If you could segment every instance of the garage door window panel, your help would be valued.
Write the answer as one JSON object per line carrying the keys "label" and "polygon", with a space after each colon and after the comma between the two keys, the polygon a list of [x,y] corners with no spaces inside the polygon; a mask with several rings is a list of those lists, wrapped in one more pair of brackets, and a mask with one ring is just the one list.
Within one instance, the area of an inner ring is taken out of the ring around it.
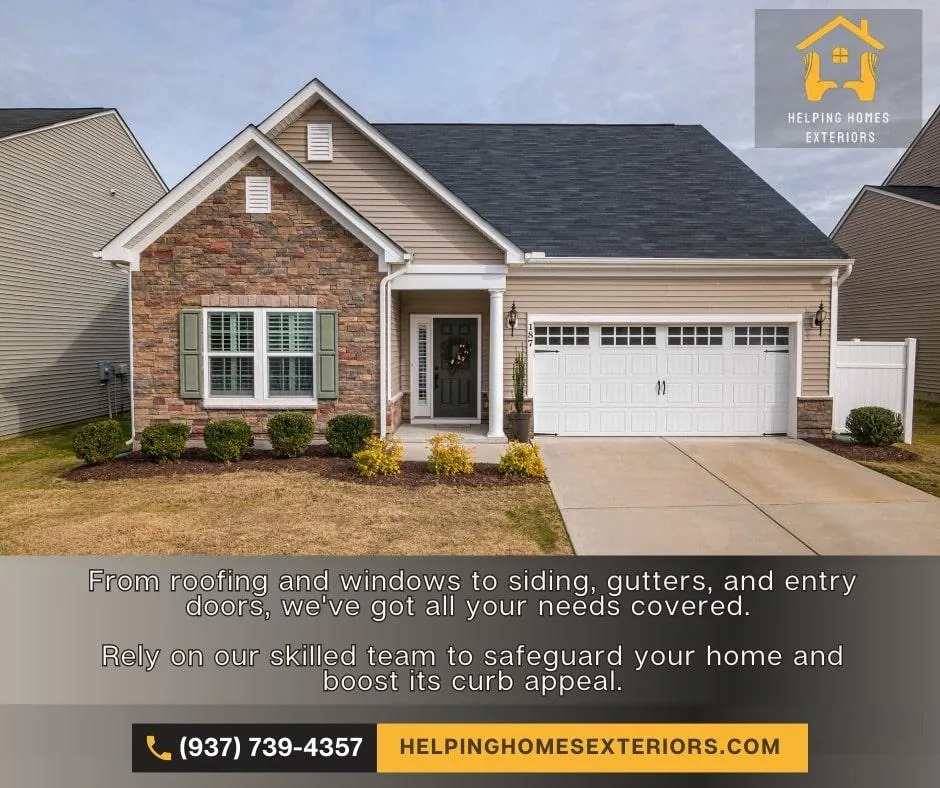
{"label": "garage door window panel", "polygon": [[723,330],[721,326],[670,326],[667,330],[667,345],[672,346],[721,346],[723,342]]}
{"label": "garage door window panel", "polygon": [[602,347],[643,346],[656,346],[656,326],[602,326],[600,330],[600,343]]}
{"label": "garage door window panel", "polygon": [[574,346],[590,346],[590,326],[536,326],[534,330],[534,346],[547,347]]}
{"label": "garage door window panel", "polygon": [[736,326],[734,330],[734,340],[735,346],[780,346],[785,347],[789,346],[789,326]]}

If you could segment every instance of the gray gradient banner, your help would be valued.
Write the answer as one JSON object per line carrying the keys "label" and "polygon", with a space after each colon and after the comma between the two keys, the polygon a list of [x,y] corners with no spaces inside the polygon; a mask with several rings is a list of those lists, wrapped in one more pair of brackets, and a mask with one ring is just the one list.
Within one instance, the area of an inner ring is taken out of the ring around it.
{"label": "gray gradient banner", "polygon": [[[933,784],[940,773],[940,683],[933,678],[940,658],[935,612],[940,563],[932,559],[256,559],[168,559],[0,558],[0,596],[4,626],[0,659],[0,755],[11,786],[284,785],[459,785],[706,784],[899,786]],[[485,776],[282,774],[131,774],[130,733],[132,723],[397,722],[806,722],[811,726],[808,775],[519,775]],[[343,589],[343,578],[383,575],[404,583],[406,589],[384,592]],[[323,673],[364,686],[385,677],[382,691],[326,691]],[[277,666],[271,651],[318,657],[332,664]],[[553,667],[551,657],[588,650],[599,664]],[[280,579],[308,578],[318,590],[279,591]],[[510,590],[510,575],[518,585],[544,580],[568,590]],[[174,667],[174,653],[203,655],[204,667]],[[418,692],[413,673],[436,676],[441,688]],[[217,666],[216,661],[242,660],[255,649],[254,667]],[[208,616],[217,606],[239,607],[243,617]],[[793,664],[804,650],[822,665]],[[408,590],[408,585],[443,584],[442,591]],[[228,590],[237,577],[254,582],[238,592]],[[718,660],[781,664],[716,666]],[[471,664],[450,665],[447,648]],[[487,650],[508,664],[484,665]],[[488,681],[489,690],[471,691],[463,686]],[[301,615],[284,616],[284,605],[302,609]],[[563,675],[576,683],[561,693]],[[769,590],[739,590],[752,582]],[[385,688],[395,673],[398,689]]]}

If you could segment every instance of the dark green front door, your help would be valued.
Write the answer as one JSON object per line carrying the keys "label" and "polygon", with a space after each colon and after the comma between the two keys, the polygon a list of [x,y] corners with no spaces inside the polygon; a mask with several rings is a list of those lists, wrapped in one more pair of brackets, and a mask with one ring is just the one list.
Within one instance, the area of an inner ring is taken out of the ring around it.
{"label": "dark green front door", "polygon": [[478,418],[477,408],[478,364],[478,334],[476,318],[435,318],[433,322],[434,372],[434,403],[433,416],[439,418]]}

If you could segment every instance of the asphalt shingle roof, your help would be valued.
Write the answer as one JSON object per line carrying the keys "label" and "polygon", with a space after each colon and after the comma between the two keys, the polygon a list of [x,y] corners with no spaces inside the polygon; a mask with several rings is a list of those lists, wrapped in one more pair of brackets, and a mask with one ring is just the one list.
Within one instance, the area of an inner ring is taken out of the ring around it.
{"label": "asphalt shingle roof", "polygon": [[940,187],[910,186],[878,186],[874,188],[936,205],[940,205]]}
{"label": "asphalt shingle roof", "polygon": [[106,108],[97,107],[95,108],[0,108],[0,138],[27,131],[33,130],[69,120],[73,120],[105,111]]}
{"label": "asphalt shingle roof", "polygon": [[377,124],[377,129],[519,247],[556,256],[810,259],[847,257],[821,230],[700,125]]}

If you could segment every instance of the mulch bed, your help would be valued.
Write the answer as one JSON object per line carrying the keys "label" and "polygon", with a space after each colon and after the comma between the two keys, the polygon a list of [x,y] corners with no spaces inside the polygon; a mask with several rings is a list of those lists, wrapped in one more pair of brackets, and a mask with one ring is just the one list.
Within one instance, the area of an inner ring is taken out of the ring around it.
{"label": "mulch bed", "polygon": [[505,476],[498,474],[496,464],[477,463],[474,474],[445,478],[427,472],[425,462],[403,461],[401,473],[395,476],[363,478],[358,475],[351,459],[332,456],[325,445],[313,445],[302,456],[290,459],[277,458],[268,450],[253,450],[240,462],[228,464],[212,461],[203,448],[188,448],[180,461],[161,465],[152,462],[137,452],[107,464],[92,466],[81,466],[63,474],[62,478],[76,482],[171,477],[196,474],[213,475],[246,471],[291,471],[308,472],[336,480],[376,486],[413,487],[443,485],[475,488],[517,486],[540,481],[536,479]]}
{"label": "mulch bed", "polygon": [[807,442],[833,453],[852,460],[859,461],[886,462],[908,462],[920,459],[920,456],[910,451],[895,446],[877,447],[866,446],[834,439],[803,439]]}

